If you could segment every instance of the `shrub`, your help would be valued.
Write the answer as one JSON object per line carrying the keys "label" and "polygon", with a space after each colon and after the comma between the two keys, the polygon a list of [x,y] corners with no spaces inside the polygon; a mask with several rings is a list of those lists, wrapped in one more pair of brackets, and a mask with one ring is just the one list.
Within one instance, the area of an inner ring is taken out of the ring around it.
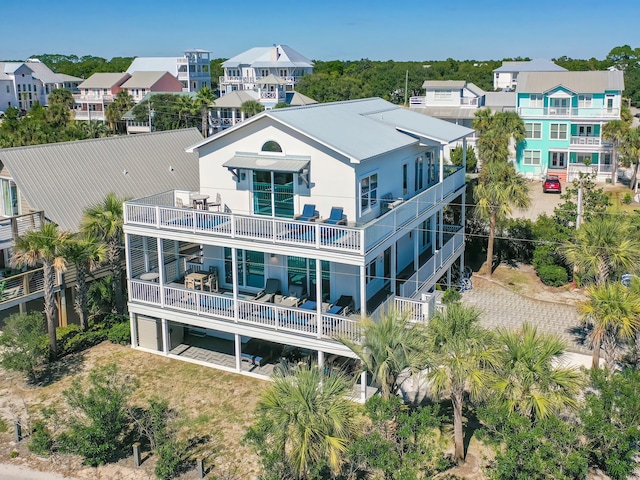
{"label": "shrub", "polygon": [[534,232],[534,225],[532,221],[527,219],[509,219],[503,230],[502,238],[496,239],[496,252],[499,258],[512,262],[530,263],[533,255],[534,245],[532,241],[535,237]]}
{"label": "shrub", "polygon": [[622,200],[623,204],[628,205],[630,205],[632,201],[632,196],[630,192],[626,192]]}
{"label": "shrub", "polygon": [[44,316],[38,312],[33,312],[29,314],[13,314],[7,320],[0,338],[1,356],[0,362],[4,368],[20,372],[26,375],[29,380],[37,381],[39,376],[40,368],[47,360],[49,350],[47,337],[45,333],[46,327]]}
{"label": "shrub", "polygon": [[536,271],[541,281],[546,285],[557,287],[564,285],[568,283],[568,275],[566,270],[564,267],[557,265],[545,265],[536,270]]}
{"label": "shrub", "polygon": [[533,254],[533,259],[532,263],[536,271],[545,266],[556,265],[556,257],[554,247],[550,245],[544,244],[535,247]]}
{"label": "shrub", "polygon": [[446,305],[453,303],[460,302],[462,297],[461,293],[456,290],[452,288],[449,288],[443,293],[442,298],[442,303]]}
{"label": "shrub", "polygon": [[112,326],[109,331],[107,335],[107,339],[111,342],[116,344],[125,345],[129,345],[131,342],[131,334],[130,325],[127,321],[126,323],[119,323]]}
{"label": "shrub", "polygon": [[182,448],[178,441],[172,438],[167,438],[157,448],[158,459],[155,468],[154,472],[159,479],[164,480],[169,480],[175,477],[180,471],[183,462],[182,459]]}
{"label": "shrub", "polygon": [[48,456],[51,454],[53,443],[53,439],[51,434],[42,420],[39,420],[34,423],[28,446],[29,450],[37,455]]}

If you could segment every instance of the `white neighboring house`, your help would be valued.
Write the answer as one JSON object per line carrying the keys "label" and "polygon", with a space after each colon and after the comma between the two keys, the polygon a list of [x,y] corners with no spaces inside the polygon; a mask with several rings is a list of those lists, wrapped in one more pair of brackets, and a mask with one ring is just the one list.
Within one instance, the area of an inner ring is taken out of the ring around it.
{"label": "white neighboring house", "polygon": [[529,61],[506,61],[499,67],[493,71],[494,77],[493,84],[495,90],[499,90],[514,91],[517,85],[519,73],[526,72],[561,72],[568,71],[564,68],[557,65],[551,61],[544,59],[536,59]]}
{"label": "white neighboring house", "polygon": [[182,91],[187,92],[195,92],[199,90],[204,86],[211,87],[210,60],[210,51],[199,49],[186,50],[183,56],[179,57],[141,57],[135,58],[127,70],[127,73],[132,74],[135,72],[152,71],[168,71],[179,80],[182,86]]}
{"label": "white neighboring house", "polygon": [[[455,80],[443,80],[441,81],[426,81],[422,84],[425,91],[425,96],[415,96],[410,98],[410,108],[421,113],[453,123],[470,128],[479,109],[488,108],[495,112],[504,111],[516,111],[516,92],[486,92],[471,82]],[[445,148],[445,158],[449,158],[450,151],[462,142],[457,141]],[[477,140],[475,133],[467,138],[467,144],[475,148]]]}
{"label": "white neighboring house", "polygon": [[231,58],[221,64],[225,74],[219,78],[220,96],[224,95],[236,90],[254,90],[265,84],[264,80],[271,76],[277,77],[282,83],[284,90],[289,91],[294,90],[295,85],[302,76],[312,73],[314,63],[287,45],[274,45],[270,47],[255,47]]}
{"label": "white neighboring house", "polygon": [[75,93],[82,79],[64,74],[58,74],[36,59],[30,59],[25,62],[0,62],[0,111],[4,111],[11,106],[28,111],[36,101],[45,106],[48,105],[48,96],[53,89],[66,89]]}
{"label": "white neighboring house", "polygon": [[[335,336],[358,339],[358,320],[366,315],[377,316],[385,309],[396,308],[418,321],[426,321],[435,310],[435,283],[452,268],[461,268],[464,260],[465,169],[443,164],[443,147],[474,132],[470,129],[423,115],[377,98],[268,110],[188,148],[199,156],[200,184],[199,191],[175,190],[125,202],[125,233],[129,303],[133,347],[242,374],[266,377],[287,350],[307,350],[321,366],[356,358]],[[360,399],[370,393],[365,374],[360,379]]]}

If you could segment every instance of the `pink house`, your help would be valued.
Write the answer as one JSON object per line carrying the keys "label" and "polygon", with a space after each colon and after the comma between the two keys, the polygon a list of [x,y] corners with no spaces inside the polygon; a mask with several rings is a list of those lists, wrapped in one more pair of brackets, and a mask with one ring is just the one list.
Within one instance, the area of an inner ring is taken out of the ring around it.
{"label": "pink house", "polygon": [[104,121],[106,107],[122,89],[122,85],[132,76],[127,73],[95,73],[77,87],[81,93],[74,95],[75,105],[75,120],[97,120]]}
{"label": "pink house", "polygon": [[182,83],[173,75],[166,71],[136,71],[121,85],[121,89],[126,90],[133,98],[136,103],[140,102],[145,95],[150,92],[182,92]]}

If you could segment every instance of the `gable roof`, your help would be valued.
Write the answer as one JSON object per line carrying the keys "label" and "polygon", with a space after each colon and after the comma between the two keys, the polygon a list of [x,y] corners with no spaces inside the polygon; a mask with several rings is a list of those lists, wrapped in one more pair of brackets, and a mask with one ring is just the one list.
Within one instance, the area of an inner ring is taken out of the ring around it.
{"label": "gable roof", "polygon": [[286,92],[286,102],[291,106],[299,106],[317,104],[318,102],[312,98],[295,91]]}
{"label": "gable roof", "polygon": [[251,90],[237,90],[228,93],[214,100],[213,104],[215,107],[232,108],[240,108],[244,102],[251,100],[254,101],[259,101],[258,93]]}
{"label": "gable roof", "polygon": [[346,156],[356,163],[418,142],[420,138],[428,139],[445,145],[474,132],[471,129],[423,115],[395,105],[379,98],[370,98],[341,102],[327,103],[271,110],[263,112],[235,126],[225,130],[189,148],[188,151],[194,151],[251,123],[271,119],[307,136]]}
{"label": "gable roof", "polygon": [[196,128],[180,130],[104,138],[6,149],[0,150],[0,160],[7,168],[31,208],[45,211],[45,215],[65,230],[78,231],[84,209],[103,200],[107,193],[113,192],[122,197],[141,197],[175,189],[197,190],[199,186],[199,169],[197,156],[185,152],[185,148],[203,138]]}
{"label": "gable roof", "polygon": [[624,73],[620,71],[567,71],[565,72],[527,72],[520,75],[516,89],[516,93],[545,93],[557,87],[563,87],[575,93],[595,93],[607,91],[620,91],[624,90]]}
{"label": "gable roof", "polygon": [[27,61],[26,65],[33,71],[32,76],[38,79],[46,84],[61,83],[63,81],[61,76],[53,71],[43,63],[36,61]]}
{"label": "gable roof", "polygon": [[152,88],[160,79],[166,75],[169,75],[181,89],[181,85],[174,75],[167,71],[136,71],[119,87],[124,88]]}
{"label": "gable roof", "polygon": [[467,84],[467,82],[463,80],[428,80],[423,83],[422,87],[426,89],[460,89],[464,88]]}
{"label": "gable roof", "polygon": [[231,58],[222,63],[222,68],[231,68],[238,67],[242,65],[257,68],[262,67],[266,68],[271,67],[289,67],[312,68],[314,63],[287,45],[274,45],[270,47],[255,47]]}
{"label": "gable roof", "polygon": [[33,72],[24,62],[0,62],[0,71],[1,71],[7,74],[12,74],[23,66],[25,66],[25,67]]}
{"label": "gable roof", "polygon": [[166,71],[171,72],[174,77],[177,73],[177,57],[137,57],[132,62],[126,71],[126,73],[133,74],[134,72],[151,71]]}
{"label": "gable roof", "polygon": [[557,65],[552,61],[544,59],[534,59],[530,61],[504,61],[501,66],[493,70],[494,73],[511,72],[565,72],[568,70],[563,67]]}
{"label": "gable roof", "polygon": [[114,86],[118,86],[126,81],[130,76],[128,73],[95,73],[78,86],[80,89],[91,88],[110,88]]}

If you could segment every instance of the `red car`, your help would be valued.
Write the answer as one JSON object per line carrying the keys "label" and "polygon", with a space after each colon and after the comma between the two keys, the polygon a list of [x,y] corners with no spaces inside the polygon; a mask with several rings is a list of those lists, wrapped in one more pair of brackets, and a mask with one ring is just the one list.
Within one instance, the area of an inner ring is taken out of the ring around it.
{"label": "red car", "polygon": [[545,193],[552,192],[557,193],[561,193],[561,183],[557,175],[547,175],[547,176],[543,184],[543,192]]}

